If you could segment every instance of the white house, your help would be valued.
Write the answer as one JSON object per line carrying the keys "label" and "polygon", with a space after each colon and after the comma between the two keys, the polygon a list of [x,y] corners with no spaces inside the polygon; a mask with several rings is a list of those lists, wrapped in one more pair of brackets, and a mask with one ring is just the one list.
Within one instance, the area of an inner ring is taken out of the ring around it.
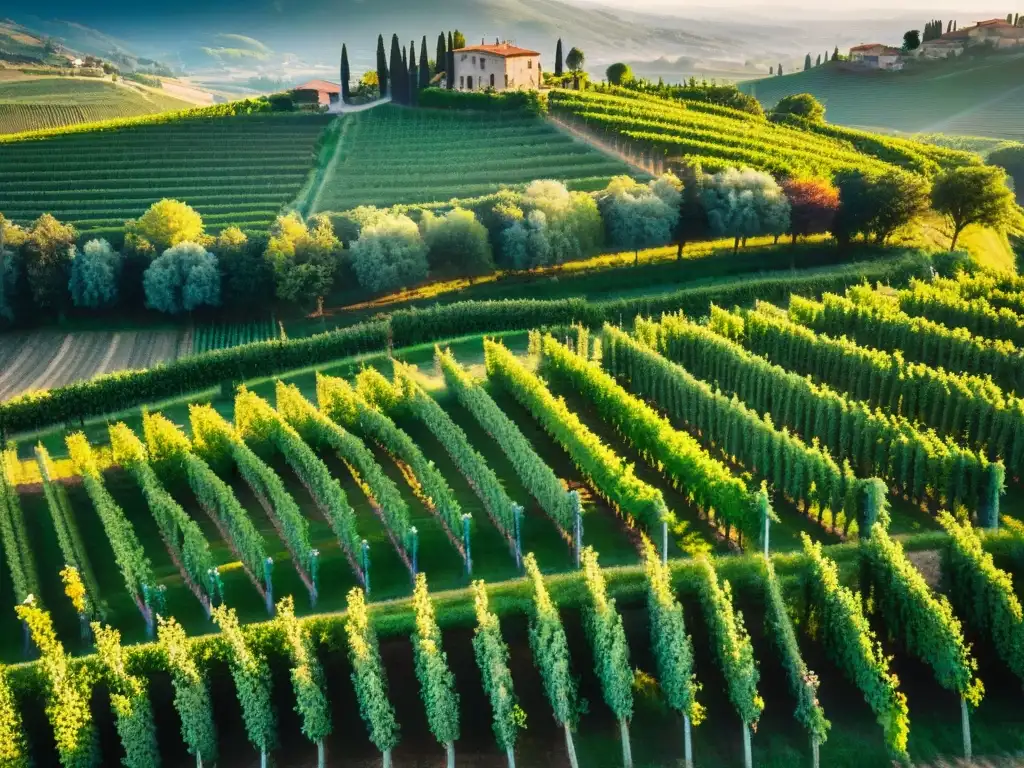
{"label": "white house", "polygon": [[902,53],[901,49],[875,43],[862,45],[851,48],[849,57],[851,61],[858,62],[869,68],[888,70],[899,70],[903,68]]}
{"label": "white house", "polygon": [[971,45],[982,44],[988,44],[998,48],[1011,48],[1024,45],[1024,28],[1014,26],[1003,19],[993,19],[977,22],[975,26],[965,30]]}
{"label": "white house", "polygon": [[454,88],[461,91],[474,91],[492,88],[496,91],[539,89],[541,82],[540,53],[519,47],[506,42],[490,44],[479,44],[453,50],[454,68]]}

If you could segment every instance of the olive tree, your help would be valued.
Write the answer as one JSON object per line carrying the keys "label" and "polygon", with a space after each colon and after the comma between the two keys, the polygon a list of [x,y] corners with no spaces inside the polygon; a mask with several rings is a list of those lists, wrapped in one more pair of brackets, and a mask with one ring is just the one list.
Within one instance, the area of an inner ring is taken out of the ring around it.
{"label": "olive tree", "polygon": [[679,220],[682,187],[675,175],[667,174],[646,185],[637,182],[627,176],[615,177],[598,197],[598,204],[602,214],[608,240],[611,245],[626,250],[634,250],[638,262],[639,249],[667,244],[671,241]]}
{"label": "olive tree", "polygon": [[360,286],[372,292],[388,291],[413,285],[426,279],[428,273],[427,248],[416,224],[407,216],[400,214],[388,214],[363,229],[359,239],[354,242],[351,249],[353,267]]}
{"label": "olive tree", "polygon": [[87,242],[80,253],[76,249],[72,255],[71,274],[68,287],[74,305],[81,308],[98,309],[116,304],[118,296],[118,284],[123,260],[121,254],[114,250],[106,239],[94,239]]}
{"label": "olive tree", "polygon": [[750,237],[766,235],[780,236],[788,231],[790,226],[790,204],[782,189],[770,174],[749,169],[731,168],[704,179],[702,197],[711,233],[717,237],[733,237],[735,250]]}
{"label": "olive tree", "polygon": [[167,250],[151,264],[144,274],[143,283],[147,307],[171,314],[194,310],[201,306],[218,306],[220,302],[220,276],[217,258],[200,245],[188,242],[183,242]]}

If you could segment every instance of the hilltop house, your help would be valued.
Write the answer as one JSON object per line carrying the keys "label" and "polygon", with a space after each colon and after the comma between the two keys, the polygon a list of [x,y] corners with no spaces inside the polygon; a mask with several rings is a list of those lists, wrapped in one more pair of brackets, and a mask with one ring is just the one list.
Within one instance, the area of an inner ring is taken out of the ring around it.
{"label": "hilltop house", "polygon": [[455,89],[462,91],[484,90],[490,87],[497,91],[512,90],[538,90],[541,83],[540,53],[518,47],[506,41],[488,45],[482,41],[480,45],[469,46],[453,50]]}
{"label": "hilltop house", "polygon": [[876,43],[862,45],[851,48],[849,57],[851,61],[859,63],[869,68],[887,70],[899,70],[903,68],[902,53],[901,49]]}
{"label": "hilltop house", "polygon": [[341,89],[340,85],[323,80],[312,80],[293,89],[298,99],[305,103],[315,103],[322,107],[328,107],[340,101]]}
{"label": "hilltop house", "polygon": [[988,44],[998,48],[1006,48],[1024,45],[1024,28],[1016,27],[1003,19],[993,19],[977,22],[974,26],[965,30],[970,45]]}

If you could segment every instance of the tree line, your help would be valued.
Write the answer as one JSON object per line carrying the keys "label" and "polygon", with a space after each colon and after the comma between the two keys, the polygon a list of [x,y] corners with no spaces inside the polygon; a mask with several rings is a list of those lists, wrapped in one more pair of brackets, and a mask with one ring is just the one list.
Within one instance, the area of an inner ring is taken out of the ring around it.
{"label": "tree line", "polygon": [[940,174],[931,184],[922,176],[903,171],[842,171],[834,179],[794,178],[778,183],[769,173],[733,168],[707,175],[697,166],[684,166],[679,177],[669,173],[645,183],[620,175],[597,193],[574,192],[554,180],[534,181],[521,191],[509,189],[477,199],[456,202],[449,210],[401,205],[391,209],[362,206],[341,214],[319,214],[305,220],[296,212],[280,215],[267,234],[247,233],[232,225],[213,235],[206,232],[201,215],[185,203],[167,199],[154,203],[140,218],[126,222],[124,240],[117,246],[99,237],[82,242],[75,228],[46,213],[25,228],[0,217],[0,318],[9,323],[63,315],[70,310],[99,311],[151,309],[171,316],[216,307],[240,314],[275,301],[307,310],[320,309],[330,293],[348,288],[375,295],[420,284],[432,277],[476,277],[503,270],[525,271],[581,259],[607,249],[633,251],[674,244],[680,259],[686,243],[711,238],[732,238],[736,250],[753,236],[799,237],[828,232],[842,245],[858,237],[882,243],[931,207],[948,219],[954,249],[963,230],[973,224],[1004,226],[1016,211],[1003,169],[990,166],[955,167]]}

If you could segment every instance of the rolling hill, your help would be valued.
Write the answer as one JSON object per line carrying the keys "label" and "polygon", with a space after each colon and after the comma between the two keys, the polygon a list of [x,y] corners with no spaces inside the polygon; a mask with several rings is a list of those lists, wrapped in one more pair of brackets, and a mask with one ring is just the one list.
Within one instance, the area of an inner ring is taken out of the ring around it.
{"label": "rolling hill", "polygon": [[811,93],[825,105],[829,122],[858,127],[906,132],[937,132],[1019,140],[1024,138],[1024,55],[1000,55],[965,61],[942,62],[912,68],[902,72],[858,71],[839,64],[833,64],[781,77],[767,78],[740,84],[741,90],[758,98],[767,109],[784,97],[796,93]]}
{"label": "rolling hill", "polygon": [[0,134],[5,134],[120,118],[186,109],[194,105],[163,93],[158,90],[134,84],[112,82],[107,80],[66,77],[41,77],[0,81]]}

